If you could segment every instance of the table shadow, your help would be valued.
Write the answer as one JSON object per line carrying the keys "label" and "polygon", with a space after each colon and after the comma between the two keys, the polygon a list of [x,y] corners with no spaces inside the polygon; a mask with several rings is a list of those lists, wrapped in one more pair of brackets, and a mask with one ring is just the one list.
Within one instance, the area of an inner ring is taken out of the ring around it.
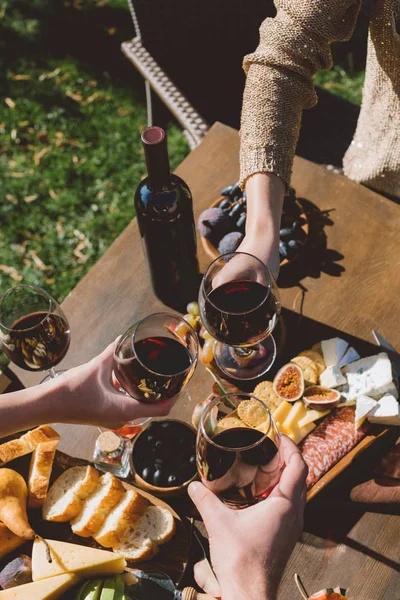
{"label": "table shadow", "polygon": [[308,219],[309,229],[307,240],[296,259],[281,268],[278,280],[279,287],[284,288],[292,287],[299,284],[302,279],[309,277],[316,279],[320,277],[323,272],[333,277],[340,277],[345,270],[344,266],[338,263],[345,258],[340,252],[327,247],[327,236],[324,229],[333,225],[334,209],[322,211],[314,204],[305,198],[298,198]]}

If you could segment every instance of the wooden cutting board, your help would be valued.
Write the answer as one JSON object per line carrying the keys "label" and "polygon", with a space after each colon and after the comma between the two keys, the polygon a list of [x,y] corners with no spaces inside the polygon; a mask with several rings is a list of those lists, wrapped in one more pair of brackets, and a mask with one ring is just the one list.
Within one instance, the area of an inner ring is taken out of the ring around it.
{"label": "wooden cutting board", "polygon": [[[159,552],[151,561],[137,562],[128,561],[128,569],[140,569],[144,571],[162,572],[168,574],[177,587],[180,584],[188,562],[189,552],[189,538],[186,525],[175,511],[166,503],[150,494],[128,484],[123,483],[127,489],[133,489],[147,498],[153,504],[168,509],[175,517],[176,531],[172,539],[159,547]],[[44,521],[41,517],[41,511],[28,509],[28,517],[31,525],[36,532],[44,538],[62,541],[103,549],[93,538],[82,538],[72,533],[69,523],[56,523]],[[57,451],[52,473],[51,483],[66,469],[77,466],[86,466],[89,462],[74,458]],[[30,454],[7,464],[6,467],[17,471],[27,480],[30,461]],[[24,554],[31,555],[32,542],[31,540],[0,561],[0,570],[17,555]]]}

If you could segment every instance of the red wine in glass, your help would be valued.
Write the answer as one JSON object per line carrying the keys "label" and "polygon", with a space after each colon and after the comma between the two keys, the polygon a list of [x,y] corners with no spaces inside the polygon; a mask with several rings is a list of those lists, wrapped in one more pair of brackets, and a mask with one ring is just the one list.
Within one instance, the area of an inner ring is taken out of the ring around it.
{"label": "red wine in glass", "polygon": [[121,386],[133,397],[143,402],[157,402],[177,396],[187,381],[192,363],[190,353],[184,345],[178,341],[164,336],[156,336],[143,339],[135,343],[135,356],[124,360],[117,359],[115,366],[115,374]]}
{"label": "red wine in glass", "polygon": [[233,346],[251,346],[266,338],[274,328],[277,317],[277,301],[268,288],[256,281],[237,280],[239,281],[230,281],[212,290],[209,294],[204,305],[205,322],[210,333],[220,342]]}
{"label": "red wine in glass", "polygon": [[64,357],[69,347],[70,341],[70,331],[67,322],[60,316],[43,312],[36,312],[22,317],[12,324],[7,336],[3,337],[2,348],[4,352],[13,363],[26,370],[33,371],[40,371],[50,369],[58,364]]}

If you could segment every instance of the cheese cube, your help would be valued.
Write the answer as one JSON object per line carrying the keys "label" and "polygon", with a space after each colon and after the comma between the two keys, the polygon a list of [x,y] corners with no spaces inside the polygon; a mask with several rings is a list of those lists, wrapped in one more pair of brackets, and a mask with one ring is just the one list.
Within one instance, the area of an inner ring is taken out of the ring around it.
{"label": "cheese cube", "polygon": [[50,550],[52,558],[52,563],[47,562],[46,548],[45,544],[37,538],[33,543],[32,560],[32,577],[33,581],[37,581],[62,574],[74,572],[78,575],[87,578],[122,573],[126,566],[126,561],[112,552],[92,548],[69,543],[51,540],[46,540]]}
{"label": "cheese cube", "polygon": [[378,401],[377,406],[373,410],[368,416],[368,421],[379,424],[386,425],[391,425],[400,426],[400,406],[395,397],[391,394],[387,394]]}
{"label": "cheese cube", "polygon": [[289,434],[294,425],[297,425],[299,420],[303,419],[306,416],[307,410],[302,400],[297,400],[293,405],[291,410],[289,414],[285,420],[282,425],[284,432],[288,431]]}
{"label": "cheese cube", "polygon": [[367,416],[377,405],[377,401],[365,395],[362,395],[357,398],[356,402],[355,421],[355,428],[356,430],[360,427],[367,417]]}
{"label": "cheese cube", "polygon": [[320,384],[325,387],[330,388],[335,388],[340,386],[346,384],[346,378],[342,374],[339,367],[336,365],[328,366],[320,375]]}
{"label": "cheese cube", "polygon": [[378,398],[388,392],[397,397],[397,390],[393,382],[391,363],[386,353],[380,353],[380,354],[364,358],[348,365],[342,370],[346,374],[349,387],[349,391],[348,395],[349,399],[362,395],[366,395],[374,398]]}
{"label": "cheese cube", "polygon": [[288,402],[284,401],[282,401],[276,409],[272,412],[272,416],[276,423],[283,423],[289,414],[292,408],[292,404]]}
{"label": "cheese cube", "polygon": [[57,600],[62,598],[67,590],[79,582],[79,578],[73,574],[63,574],[41,581],[25,584],[0,591],[0,600]]}
{"label": "cheese cube", "polygon": [[309,409],[306,414],[304,418],[300,419],[298,422],[298,424],[300,428],[311,423],[313,423],[319,419],[325,416],[331,412],[328,408],[328,410],[324,410],[322,411],[313,409]]}
{"label": "cheese cube", "polygon": [[340,361],[343,357],[348,347],[348,343],[344,340],[340,338],[334,338],[322,341],[321,344],[323,355],[324,361],[327,367],[331,366],[338,365]]}
{"label": "cheese cube", "polygon": [[354,348],[350,346],[340,361],[339,360],[338,366],[341,368],[355,361],[360,359],[360,356]]}

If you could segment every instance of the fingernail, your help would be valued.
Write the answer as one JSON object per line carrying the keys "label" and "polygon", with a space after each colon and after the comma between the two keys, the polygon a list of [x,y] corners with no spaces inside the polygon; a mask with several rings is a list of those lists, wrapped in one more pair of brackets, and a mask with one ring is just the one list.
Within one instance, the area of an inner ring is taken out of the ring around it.
{"label": "fingernail", "polygon": [[189,485],[188,490],[188,492],[191,496],[196,494],[197,491],[199,491],[201,485],[200,482],[193,482]]}

